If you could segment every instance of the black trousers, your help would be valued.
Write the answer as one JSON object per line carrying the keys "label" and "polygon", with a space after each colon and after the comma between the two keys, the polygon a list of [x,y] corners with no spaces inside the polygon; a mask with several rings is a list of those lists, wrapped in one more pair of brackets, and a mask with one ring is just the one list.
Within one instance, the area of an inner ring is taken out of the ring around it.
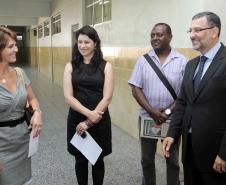
{"label": "black trousers", "polygon": [[[156,179],[155,158],[158,140],[149,138],[142,138],[141,136],[140,140],[141,146],[141,162],[143,174],[142,185],[156,185]],[[180,142],[178,142],[171,147],[171,151],[170,152],[171,154],[169,158],[166,158],[166,177],[167,185],[178,185],[180,184],[179,179],[179,175],[180,169],[178,161],[179,149]],[[140,124],[141,118],[139,117],[138,123],[139,127],[139,132],[140,130]]]}
{"label": "black trousers", "polygon": [[183,165],[184,169],[184,185],[226,185],[226,173],[209,172],[201,172],[197,167],[194,158],[192,144],[191,134],[188,134],[186,150],[186,158]]}
{"label": "black trousers", "polygon": [[[158,140],[154,139],[146,138],[140,138],[141,146],[141,162],[143,174],[143,180],[142,185],[156,185],[156,178],[155,159],[157,144]],[[172,145],[170,153],[171,153],[170,158],[166,158],[166,169],[167,185],[178,185],[180,184],[179,179],[179,172],[180,170],[178,162],[179,147],[179,143]]]}
{"label": "black trousers", "polygon": [[[88,161],[85,157],[81,159],[81,157],[79,157],[79,159],[75,157],[75,171],[77,179],[78,185],[88,185]],[[100,156],[96,163],[92,167],[92,171],[93,185],[102,185],[103,183],[103,182],[105,171],[103,156]]]}

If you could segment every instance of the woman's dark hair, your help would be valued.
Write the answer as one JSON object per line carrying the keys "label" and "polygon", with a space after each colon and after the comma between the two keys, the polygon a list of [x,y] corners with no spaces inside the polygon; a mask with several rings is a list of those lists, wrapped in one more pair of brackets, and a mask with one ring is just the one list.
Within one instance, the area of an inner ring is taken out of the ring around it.
{"label": "woman's dark hair", "polygon": [[104,61],[103,56],[101,49],[101,42],[99,37],[96,31],[93,27],[87,25],[85,26],[84,26],[77,31],[76,32],[76,42],[73,48],[72,57],[72,64],[73,68],[79,68],[81,63],[83,62],[83,57],[79,51],[78,48],[78,38],[80,34],[85,35],[87,35],[95,44],[94,53],[92,58],[91,59],[91,64],[94,65],[95,69],[100,65],[100,63]]}
{"label": "woman's dark hair", "polygon": [[1,53],[2,51],[6,46],[9,39],[9,37],[16,41],[17,41],[17,38],[16,33],[9,29],[5,27],[0,27],[0,61],[1,59]]}

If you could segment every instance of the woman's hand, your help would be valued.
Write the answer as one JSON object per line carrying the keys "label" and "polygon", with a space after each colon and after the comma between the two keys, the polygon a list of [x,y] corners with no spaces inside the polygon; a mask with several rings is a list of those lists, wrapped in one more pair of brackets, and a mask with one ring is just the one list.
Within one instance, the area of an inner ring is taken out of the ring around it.
{"label": "woman's hand", "polygon": [[97,123],[102,119],[102,115],[105,113],[103,111],[93,110],[92,112],[91,110],[88,116],[88,119],[93,123]]}
{"label": "woman's hand", "polygon": [[89,128],[85,122],[81,122],[77,125],[76,130],[77,134],[78,132],[78,135],[81,135]]}
{"label": "woman's hand", "polygon": [[42,123],[41,112],[38,100],[33,92],[33,91],[30,85],[28,85],[27,87],[26,85],[27,93],[27,100],[29,104],[33,109],[34,111],[34,113],[31,119],[31,123],[29,127],[29,129],[32,129],[33,137],[34,138],[40,135],[41,130],[42,126]]}
{"label": "woman's hand", "polygon": [[31,126],[30,124],[29,128],[32,128],[33,136],[34,138],[40,135],[40,134],[42,127],[42,123],[41,112],[40,110],[36,110],[35,112],[34,110],[34,113],[31,119]]}

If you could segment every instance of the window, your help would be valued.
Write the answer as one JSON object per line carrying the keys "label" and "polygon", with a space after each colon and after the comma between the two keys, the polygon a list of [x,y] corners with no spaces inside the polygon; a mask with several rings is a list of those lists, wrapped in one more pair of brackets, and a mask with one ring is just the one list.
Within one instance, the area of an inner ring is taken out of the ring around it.
{"label": "window", "polygon": [[111,20],[111,0],[85,0],[85,16],[86,24],[91,25],[93,25],[104,22]]}
{"label": "window", "polygon": [[38,27],[38,38],[41,38],[43,35],[43,27],[44,26],[40,25]]}
{"label": "window", "polygon": [[44,36],[49,36],[50,32],[50,22],[49,21],[45,21],[44,24]]}
{"label": "window", "polygon": [[104,0],[103,5],[103,20],[104,22],[107,21],[111,20],[111,1]]}
{"label": "window", "polygon": [[53,16],[52,19],[52,34],[60,33],[61,31],[61,15],[59,14],[60,15]]}

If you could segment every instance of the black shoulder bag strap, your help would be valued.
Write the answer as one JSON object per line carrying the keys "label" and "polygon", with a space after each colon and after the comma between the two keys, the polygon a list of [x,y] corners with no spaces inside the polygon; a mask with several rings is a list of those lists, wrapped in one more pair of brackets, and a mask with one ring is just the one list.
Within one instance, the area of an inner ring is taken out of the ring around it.
{"label": "black shoulder bag strap", "polygon": [[147,53],[146,55],[145,53],[144,57],[148,62],[153,69],[155,71],[159,78],[163,83],[168,90],[172,96],[175,101],[177,98],[177,96],[174,90],[171,85],[167,79],[160,70],[154,62]]}

